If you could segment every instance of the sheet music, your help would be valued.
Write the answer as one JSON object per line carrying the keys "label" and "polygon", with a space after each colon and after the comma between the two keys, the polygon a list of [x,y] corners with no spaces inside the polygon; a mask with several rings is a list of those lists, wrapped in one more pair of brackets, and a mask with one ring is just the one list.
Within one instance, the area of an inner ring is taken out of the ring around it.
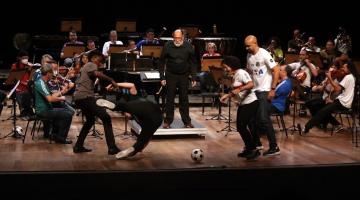
{"label": "sheet music", "polygon": [[10,98],[13,93],[14,93],[16,89],[19,85],[20,84],[20,80],[18,80],[16,84],[12,89],[7,96],[8,100]]}
{"label": "sheet music", "polygon": [[145,72],[145,75],[147,79],[160,79],[160,73],[158,72]]}

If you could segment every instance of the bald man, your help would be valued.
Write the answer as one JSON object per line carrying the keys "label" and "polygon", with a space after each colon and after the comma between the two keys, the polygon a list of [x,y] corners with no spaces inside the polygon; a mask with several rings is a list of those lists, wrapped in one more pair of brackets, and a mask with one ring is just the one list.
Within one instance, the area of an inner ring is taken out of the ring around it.
{"label": "bald man", "polygon": [[259,106],[257,114],[257,119],[258,129],[254,137],[257,142],[257,149],[262,149],[263,148],[259,137],[259,133],[267,132],[267,137],[269,141],[269,149],[262,154],[265,156],[278,155],[280,154],[280,150],[276,143],[275,132],[271,122],[269,112],[271,99],[275,96],[275,91],[276,87],[279,77],[279,68],[278,64],[274,61],[269,52],[264,49],[259,47],[257,41],[257,37],[250,35],[245,38],[245,47],[248,52],[247,57],[247,68],[251,73],[254,86],[255,93],[259,101]]}
{"label": "bald man", "polygon": [[[179,93],[179,109],[182,120],[184,124],[184,128],[193,128],[189,114],[189,102],[188,98],[189,78],[190,72],[192,75],[192,86],[196,85],[195,84],[196,64],[196,60],[194,50],[192,46],[188,41],[184,41],[184,37],[183,33],[179,28],[173,32],[173,41],[168,41],[164,46],[160,60],[160,66],[159,66],[161,82],[162,86],[167,86],[166,101],[166,116],[164,120],[163,128],[169,128],[174,118],[174,107],[175,103],[174,101],[177,88]],[[164,68],[166,64],[166,71]]]}

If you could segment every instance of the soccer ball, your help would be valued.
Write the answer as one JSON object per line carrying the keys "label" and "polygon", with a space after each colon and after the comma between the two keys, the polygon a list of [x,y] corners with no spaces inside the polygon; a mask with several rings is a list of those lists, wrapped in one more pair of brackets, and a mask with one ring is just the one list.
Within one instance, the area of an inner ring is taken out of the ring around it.
{"label": "soccer ball", "polygon": [[194,162],[199,162],[204,158],[203,151],[202,149],[193,149],[191,155],[192,160],[196,161]]}
{"label": "soccer ball", "polygon": [[15,131],[13,127],[13,131],[18,133],[19,135],[23,135],[23,130],[21,126],[16,126]]}

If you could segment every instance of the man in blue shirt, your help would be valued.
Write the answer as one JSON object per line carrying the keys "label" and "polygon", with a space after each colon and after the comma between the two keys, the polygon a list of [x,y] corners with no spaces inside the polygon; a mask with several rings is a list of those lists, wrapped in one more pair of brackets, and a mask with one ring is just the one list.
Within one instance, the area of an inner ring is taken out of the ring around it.
{"label": "man in blue shirt", "polygon": [[146,31],[146,38],[140,41],[136,44],[137,49],[141,51],[142,45],[151,44],[159,44],[159,40],[155,39],[154,29],[151,28]]}
{"label": "man in blue shirt", "polygon": [[280,71],[279,75],[281,79],[281,81],[277,86],[275,90],[275,97],[272,99],[271,104],[271,113],[281,113],[285,111],[286,107],[286,100],[292,90],[292,84],[291,80],[287,77],[291,76],[292,70],[286,65],[284,65],[280,67]]}

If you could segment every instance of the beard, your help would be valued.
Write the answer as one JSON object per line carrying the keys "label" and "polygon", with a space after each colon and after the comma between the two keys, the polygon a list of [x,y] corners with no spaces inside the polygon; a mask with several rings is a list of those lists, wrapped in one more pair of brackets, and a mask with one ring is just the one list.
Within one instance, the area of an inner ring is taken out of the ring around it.
{"label": "beard", "polygon": [[183,40],[178,42],[174,41],[174,45],[177,47],[179,47],[185,42]]}

